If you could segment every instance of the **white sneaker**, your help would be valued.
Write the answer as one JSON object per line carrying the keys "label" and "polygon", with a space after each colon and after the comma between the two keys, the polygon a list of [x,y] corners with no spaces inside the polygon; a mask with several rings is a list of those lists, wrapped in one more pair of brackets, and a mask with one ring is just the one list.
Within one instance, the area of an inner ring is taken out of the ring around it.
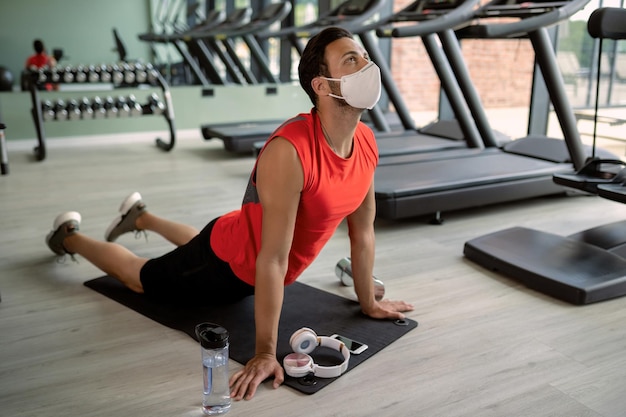
{"label": "white sneaker", "polygon": [[105,233],[105,239],[110,242],[114,241],[123,234],[134,231],[139,231],[135,224],[138,217],[145,212],[146,207],[139,192],[134,192],[123,201],[119,209],[120,215],[114,219],[114,220],[107,229]]}

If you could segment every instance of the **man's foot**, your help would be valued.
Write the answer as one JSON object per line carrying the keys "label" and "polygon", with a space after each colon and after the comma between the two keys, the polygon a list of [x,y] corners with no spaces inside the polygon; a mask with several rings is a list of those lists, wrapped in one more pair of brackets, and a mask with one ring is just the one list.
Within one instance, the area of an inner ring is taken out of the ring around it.
{"label": "man's foot", "polygon": [[81,218],[80,213],[73,211],[66,212],[59,215],[55,218],[52,231],[46,236],[46,242],[49,248],[57,255],[61,256],[68,254],[73,255],[73,253],[68,251],[63,244],[65,238],[76,233],[79,229]]}
{"label": "man's foot", "polygon": [[119,210],[121,215],[115,218],[111,224],[107,229],[105,233],[105,239],[110,242],[114,241],[121,235],[125,233],[139,230],[136,226],[136,219],[145,212],[146,205],[145,205],[139,192],[134,192],[125,199],[122,203]]}

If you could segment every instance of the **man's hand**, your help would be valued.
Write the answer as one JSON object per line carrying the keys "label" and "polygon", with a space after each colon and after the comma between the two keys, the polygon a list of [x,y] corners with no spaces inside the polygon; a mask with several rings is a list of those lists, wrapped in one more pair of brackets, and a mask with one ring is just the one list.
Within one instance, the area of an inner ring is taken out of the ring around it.
{"label": "man's hand", "polygon": [[243,369],[237,372],[231,377],[229,382],[231,393],[231,398],[237,401],[242,399],[249,400],[253,397],[259,384],[272,375],[274,376],[273,388],[277,389],[284,380],[284,374],[283,369],[274,355],[268,354],[258,354],[247,363]]}
{"label": "man's hand", "polygon": [[374,303],[372,309],[369,311],[362,311],[367,315],[373,318],[380,319],[405,319],[403,312],[411,311],[415,308],[410,304],[403,301],[394,301],[385,299]]}

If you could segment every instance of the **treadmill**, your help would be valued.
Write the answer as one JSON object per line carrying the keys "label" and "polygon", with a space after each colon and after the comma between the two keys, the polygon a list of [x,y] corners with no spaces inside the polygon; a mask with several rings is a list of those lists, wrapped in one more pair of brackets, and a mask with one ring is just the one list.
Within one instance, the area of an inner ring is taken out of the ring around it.
{"label": "treadmill", "polygon": [[[454,148],[482,148],[486,145],[497,146],[498,140],[503,143],[503,135],[498,139],[489,125],[483,108],[473,85],[469,80],[469,73],[463,62],[457,67],[456,72],[464,72],[464,77],[455,74],[444,53],[435,38],[436,34],[464,25],[472,18],[481,0],[417,0],[395,13],[355,32],[370,55],[380,68],[383,85],[402,123],[404,130],[400,132],[396,131],[377,133],[379,152],[381,157]],[[414,22],[412,35],[421,37],[440,80],[442,89],[448,98],[455,116],[453,120],[438,120],[420,128],[416,127],[395,83],[388,65],[378,45],[374,32],[380,37],[391,37],[394,33],[394,23]]]}
{"label": "treadmill", "polygon": [[[499,272],[523,283],[528,287],[569,303],[581,305],[602,301],[626,295],[626,221],[620,221],[586,230],[569,236],[563,236],[523,227],[514,227],[479,237],[466,242],[464,246],[464,255],[470,260],[490,270]],[[626,188],[623,162],[592,158],[581,170],[564,178],[555,177],[555,181],[605,197],[618,202],[625,203]],[[616,39],[626,39],[626,9],[616,8],[598,8],[589,16],[588,29],[591,36],[600,39],[600,46],[603,38]],[[596,96],[596,116],[598,97]],[[607,165],[606,170],[601,167]]]}
{"label": "treadmill", "polygon": [[[531,39],[535,53],[535,59],[541,71],[566,140],[534,135],[515,140],[503,147],[490,146],[483,149],[457,149],[382,158],[375,174],[375,189],[378,218],[397,219],[426,215],[434,215],[434,221],[441,221],[441,212],[548,195],[564,193],[564,188],[554,183],[551,177],[556,173],[566,173],[573,172],[584,164],[585,157],[584,148],[576,127],[573,112],[567,98],[546,27],[566,19],[585,5],[588,0],[578,0],[551,2],[528,2],[523,0],[509,1],[493,0],[474,12],[474,19],[463,28],[466,36],[503,39],[527,36]],[[419,26],[399,26],[393,29],[392,36],[400,37],[413,35]],[[492,17],[517,17],[514,21],[488,24]],[[459,42],[446,42],[444,36],[442,46]]]}
{"label": "treadmill", "polygon": [[[347,0],[336,8],[320,17],[316,21],[302,26],[285,28],[275,31],[264,30],[254,34],[255,38],[260,41],[270,38],[288,39],[294,48],[301,54],[304,48],[303,39],[307,39],[315,35],[328,26],[334,25],[343,27],[351,31],[361,27],[378,12],[384,4],[384,0]],[[201,131],[205,140],[218,139],[222,140],[226,150],[238,153],[253,153],[255,143],[266,140],[271,134],[285,119],[275,120],[249,121],[233,123],[215,124],[209,124],[201,126]],[[372,116],[380,122],[380,117]]]}
{"label": "treadmill", "polygon": [[[258,68],[260,76],[267,81],[274,84],[279,82],[278,78],[271,71],[267,58],[254,34],[266,29],[272,25],[285,19],[291,11],[291,3],[286,2],[272,3],[263,8],[260,12],[250,18],[252,12],[250,8],[238,9],[240,14],[244,9],[249,12],[248,18],[243,22],[236,19],[214,27],[208,30],[197,31],[190,35],[204,57],[210,61],[213,59],[212,55],[217,55],[224,63],[229,76],[239,84],[245,84],[252,85],[260,82],[251,68],[243,63],[236,51],[235,39],[240,39],[245,43],[250,52],[251,62]],[[227,80],[223,78],[221,84],[228,84]],[[237,14],[237,10],[232,13]]]}

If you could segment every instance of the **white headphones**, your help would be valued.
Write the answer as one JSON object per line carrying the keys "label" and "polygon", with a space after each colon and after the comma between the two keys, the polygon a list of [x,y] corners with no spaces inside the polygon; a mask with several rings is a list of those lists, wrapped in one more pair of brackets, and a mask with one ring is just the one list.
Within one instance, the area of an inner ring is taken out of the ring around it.
{"label": "white headphones", "polygon": [[[318,336],[311,328],[301,328],[292,335],[290,339],[290,346],[295,353],[291,353],[286,356],[283,361],[283,365],[286,373],[291,377],[300,378],[312,373],[317,377],[324,378],[332,378],[337,377],[347,370],[350,357],[350,352],[343,342],[326,336]],[[344,359],[341,364],[332,366],[325,366],[317,365],[309,354],[318,346],[325,347],[339,351],[342,355]]]}

